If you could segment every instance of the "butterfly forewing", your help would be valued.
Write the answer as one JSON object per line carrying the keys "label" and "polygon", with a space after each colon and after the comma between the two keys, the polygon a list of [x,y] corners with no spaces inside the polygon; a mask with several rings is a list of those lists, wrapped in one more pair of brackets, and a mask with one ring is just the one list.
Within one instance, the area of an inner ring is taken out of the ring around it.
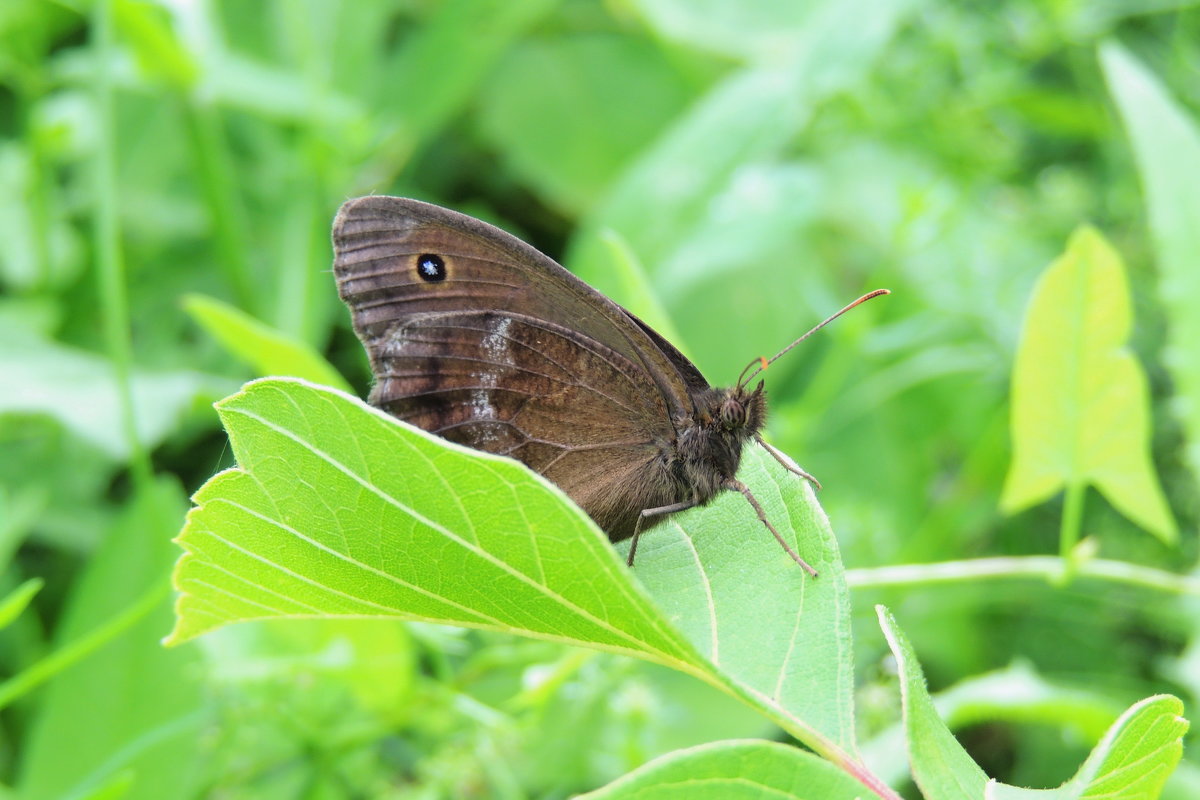
{"label": "butterfly forewing", "polygon": [[[366,346],[376,378],[372,403],[413,424],[475,448],[516,457],[557,483],[616,540],[631,535],[640,509],[675,501],[662,456],[675,435],[672,419],[688,412],[688,383],[635,319],[541,254],[500,230],[447,210],[400,198],[370,197],[347,203],[334,221],[335,271],[341,295],[351,309],[355,330]],[[437,279],[429,281],[420,271],[432,255]]]}

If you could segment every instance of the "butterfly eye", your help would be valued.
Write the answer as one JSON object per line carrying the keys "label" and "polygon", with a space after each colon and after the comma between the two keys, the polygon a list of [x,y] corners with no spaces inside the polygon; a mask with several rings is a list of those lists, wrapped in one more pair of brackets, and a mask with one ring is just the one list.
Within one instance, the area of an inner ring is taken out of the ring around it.
{"label": "butterfly eye", "polygon": [[746,421],[746,414],[745,409],[742,404],[734,400],[730,399],[723,403],[720,410],[720,414],[722,422],[726,427],[739,427],[744,425]]}
{"label": "butterfly eye", "polygon": [[430,254],[423,254],[418,256],[416,263],[417,273],[425,282],[439,282],[445,279],[447,275],[446,267],[442,258],[436,255]]}

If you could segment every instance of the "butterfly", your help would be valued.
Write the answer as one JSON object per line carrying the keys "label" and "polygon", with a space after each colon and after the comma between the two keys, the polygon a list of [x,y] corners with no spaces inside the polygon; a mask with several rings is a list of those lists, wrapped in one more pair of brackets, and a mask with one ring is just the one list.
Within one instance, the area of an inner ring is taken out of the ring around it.
{"label": "butterfly", "polygon": [[[731,388],[714,388],[679,350],[644,322],[523,241],[478,219],[413,199],[370,195],[345,202],[333,224],[334,270],[339,294],[351,311],[353,328],[367,351],[375,381],[368,401],[399,419],[471,448],[516,458],[560,487],[616,542],[632,537],[627,563],[633,566],[639,535],[671,515],[707,503],[723,491],[738,491],[790,556],[814,576],[818,573],[781,537],[751,490],[735,476],[747,443],[758,442],[788,470],[816,484],[816,480],[760,437],[768,413],[763,381],[752,381],[771,359],[755,359]],[[777,354],[775,358],[851,307],[888,290],[877,290],[852,303]]]}

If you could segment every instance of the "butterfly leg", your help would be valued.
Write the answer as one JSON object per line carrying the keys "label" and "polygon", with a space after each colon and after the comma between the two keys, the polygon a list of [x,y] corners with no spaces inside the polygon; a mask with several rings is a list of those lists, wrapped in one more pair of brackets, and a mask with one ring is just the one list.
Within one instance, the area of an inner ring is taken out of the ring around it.
{"label": "butterfly leg", "polygon": [[765,512],[749,488],[743,483],[735,479],[729,479],[724,483],[724,488],[740,492],[748,501],[754,509],[761,522],[767,527],[791,558],[814,577],[818,576],[817,571],[796,553],[787,543],[768,519]]}
{"label": "butterfly leg", "polygon": [[822,488],[820,482],[812,475],[808,473],[797,465],[791,458],[767,442],[760,436],[755,436],[756,441],[761,445],[787,470],[803,478],[811,483],[815,489],[819,490]]}
{"label": "butterfly leg", "polygon": [[627,561],[629,567],[633,567],[637,546],[645,520],[650,517],[674,513],[692,508],[699,504],[693,501],[686,501],[653,508],[644,509],[640,512],[632,539]]}

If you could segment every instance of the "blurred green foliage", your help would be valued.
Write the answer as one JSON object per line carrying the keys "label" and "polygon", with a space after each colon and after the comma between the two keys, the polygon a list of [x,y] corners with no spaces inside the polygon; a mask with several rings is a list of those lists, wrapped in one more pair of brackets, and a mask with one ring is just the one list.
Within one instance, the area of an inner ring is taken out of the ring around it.
{"label": "blurred green foliage", "polygon": [[[634,302],[611,242],[642,268],[684,348],[714,384],[729,383],[751,357],[770,353],[862,290],[885,284],[894,291],[835,324],[770,369],[770,440],[818,476],[853,589],[860,739],[896,787],[908,774],[886,743],[899,717],[898,680],[871,606],[885,601],[911,638],[942,714],[989,776],[1040,788],[1065,781],[1120,710],[1159,691],[1176,693],[1193,716],[1200,690],[1200,616],[1195,588],[1200,457],[1197,341],[1200,209],[1200,11],[1179,0],[1029,0],[986,4],[899,0],[796,3],[666,0],[401,0],[397,2],[167,2],[5,0],[0,14],[0,536],[0,608],[15,615],[0,633],[0,783],[12,797],[561,797],[599,787],[660,753],[724,738],[781,736],[750,711],[688,677],[652,665],[489,633],[378,621],[235,625],[170,651],[158,645],[172,624],[167,580],[187,495],[231,460],[210,403],[257,374],[182,309],[188,295],[212,296],[275,330],[260,366],[319,350],[365,394],[366,363],[333,287],[327,229],[340,201],[369,191],[419,197],[486,218],[534,243],[622,302]],[[1192,576],[1192,583],[1139,584],[1085,571],[1068,584],[1014,571],[977,578],[969,558],[1056,554],[1065,510],[1058,496],[1008,517],[997,508],[1011,460],[1008,386],[1034,282],[1083,222],[1098,228],[1126,262],[1133,314],[1130,345],[1148,378],[1153,466],[1181,535],[1175,546],[1146,535],[1095,491],[1076,495],[1078,530],[1105,560]],[[1163,796],[1200,796],[1200,759],[1187,751]],[[948,581],[917,570],[884,582],[861,568],[945,562]]]}

